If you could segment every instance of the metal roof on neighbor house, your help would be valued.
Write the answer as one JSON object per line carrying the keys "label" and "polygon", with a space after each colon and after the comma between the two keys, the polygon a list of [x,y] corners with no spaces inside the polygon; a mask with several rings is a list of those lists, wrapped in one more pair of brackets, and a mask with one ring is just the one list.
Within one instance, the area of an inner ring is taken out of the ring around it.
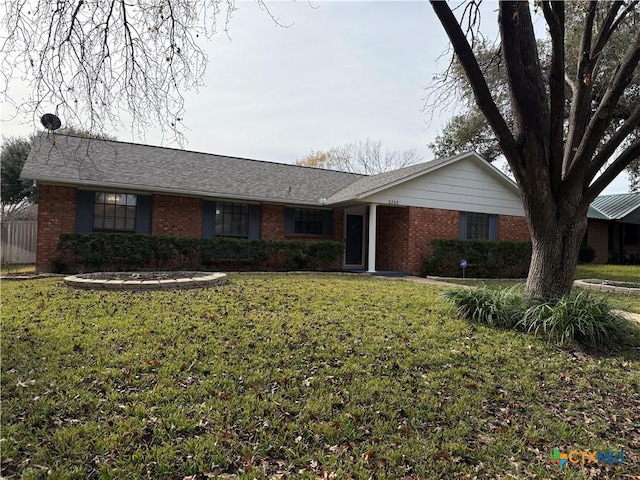
{"label": "metal roof on neighbor house", "polygon": [[268,200],[283,203],[317,205],[362,177],[357,174],[270,162],[246,159],[123,142],[54,134],[44,134],[36,138],[21,174],[22,178],[51,182],[95,187],[231,198],[260,201]]}
{"label": "metal roof on neighbor house", "polygon": [[625,194],[603,195],[596,198],[591,205],[588,214],[588,218],[612,220],[621,220],[640,208],[640,193],[629,193]]}

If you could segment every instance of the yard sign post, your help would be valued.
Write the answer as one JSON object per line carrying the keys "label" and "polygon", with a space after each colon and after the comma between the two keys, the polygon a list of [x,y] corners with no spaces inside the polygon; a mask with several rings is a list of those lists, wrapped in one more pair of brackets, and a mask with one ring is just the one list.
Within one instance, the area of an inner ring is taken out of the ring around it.
{"label": "yard sign post", "polygon": [[463,278],[464,280],[465,276],[465,271],[468,265],[468,261],[464,258],[460,260],[460,267],[462,268]]}

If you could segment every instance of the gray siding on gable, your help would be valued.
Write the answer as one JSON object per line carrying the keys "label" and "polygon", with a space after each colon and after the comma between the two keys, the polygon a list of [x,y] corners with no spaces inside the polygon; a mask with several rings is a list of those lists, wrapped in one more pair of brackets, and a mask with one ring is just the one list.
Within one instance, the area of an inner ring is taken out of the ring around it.
{"label": "gray siding on gable", "polygon": [[467,158],[446,166],[422,176],[373,194],[361,197],[362,201],[384,204],[397,204],[403,206],[412,206],[461,211],[519,216],[524,216],[524,212],[519,194],[511,189],[505,187],[505,183],[489,170],[481,166],[471,158]]}

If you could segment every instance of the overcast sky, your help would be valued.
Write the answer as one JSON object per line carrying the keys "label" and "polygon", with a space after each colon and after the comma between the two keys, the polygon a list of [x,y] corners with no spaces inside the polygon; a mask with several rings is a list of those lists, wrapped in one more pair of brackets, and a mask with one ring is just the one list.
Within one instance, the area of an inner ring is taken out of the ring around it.
{"label": "overcast sky", "polygon": [[[205,46],[210,59],[204,85],[198,93],[188,92],[186,96],[186,149],[256,159],[292,163],[312,150],[321,150],[346,143],[370,138],[382,140],[388,149],[415,149],[425,161],[433,158],[428,146],[453,112],[449,111],[423,112],[425,89],[434,75],[446,67],[447,58],[439,58],[448,45],[446,36],[427,1],[397,2],[357,1],[271,1],[267,3],[273,15],[290,28],[277,27],[254,1],[240,1],[230,26],[230,39],[221,33]],[[3,108],[1,127],[3,135],[28,135],[34,131],[31,118],[6,121],[8,110]],[[160,145],[163,141],[160,131],[149,130],[143,140],[124,129],[114,132],[118,139]],[[618,178],[605,193],[621,193],[629,190],[626,178]],[[484,20],[495,31],[495,16],[485,14]],[[489,11],[497,6],[489,4]]]}

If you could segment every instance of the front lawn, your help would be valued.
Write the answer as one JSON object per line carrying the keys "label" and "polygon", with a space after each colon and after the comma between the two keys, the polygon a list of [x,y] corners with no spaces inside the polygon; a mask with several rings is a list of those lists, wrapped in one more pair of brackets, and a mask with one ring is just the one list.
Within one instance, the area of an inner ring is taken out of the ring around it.
{"label": "front lawn", "polygon": [[[7,282],[2,284],[2,478],[362,478],[497,478],[623,478],[640,470],[640,351],[596,358],[557,349],[532,336],[471,325],[457,318],[438,294],[442,287],[343,275],[273,275],[234,275],[227,286],[195,291],[127,293],[77,291],[64,287],[59,279]],[[619,465],[566,465],[562,469],[549,458],[554,451],[625,451],[626,463]]]}
{"label": "front lawn", "polygon": [[588,278],[604,279],[614,281],[640,282],[640,265],[619,265],[597,264],[581,264],[576,267],[575,279],[590,279]]}

